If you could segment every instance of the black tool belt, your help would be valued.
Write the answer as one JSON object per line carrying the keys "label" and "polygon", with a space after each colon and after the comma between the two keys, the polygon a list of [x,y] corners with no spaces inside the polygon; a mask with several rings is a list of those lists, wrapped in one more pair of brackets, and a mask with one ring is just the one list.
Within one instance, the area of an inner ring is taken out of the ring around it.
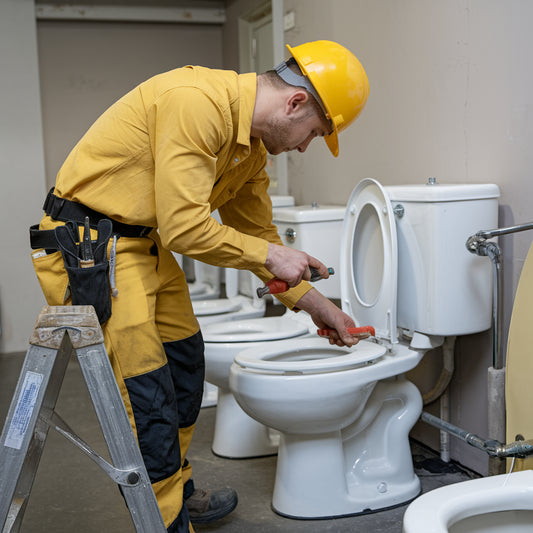
{"label": "black tool belt", "polygon": [[[66,222],[73,221],[83,226],[86,217],[89,217],[91,228],[97,228],[99,221],[103,219],[110,219],[113,227],[113,233],[120,237],[131,238],[138,238],[147,236],[152,230],[152,227],[136,225],[131,225],[119,222],[82,204],[58,197],[53,194],[54,188],[49,191],[43,206],[43,211],[53,219]],[[44,248],[48,250],[58,250],[54,230],[39,230],[37,225],[30,227],[30,241],[32,249]]]}

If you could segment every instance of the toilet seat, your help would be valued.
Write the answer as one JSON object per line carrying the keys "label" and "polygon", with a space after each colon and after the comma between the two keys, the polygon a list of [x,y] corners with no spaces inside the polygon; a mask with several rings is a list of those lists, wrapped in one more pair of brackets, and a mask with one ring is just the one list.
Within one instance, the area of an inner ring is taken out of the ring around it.
{"label": "toilet seat", "polygon": [[242,308],[242,302],[236,299],[222,298],[224,299],[198,300],[192,300],[193,311],[196,316],[206,316],[224,314],[234,312]]}
{"label": "toilet seat", "polygon": [[[354,189],[348,202],[343,228],[340,265],[342,309],[360,325],[371,325],[375,328],[377,337],[393,343],[398,343],[396,327],[397,313],[397,282],[398,260],[396,222],[390,199],[382,186],[374,179],[364,179]],[[364,253],[357,252],[364,249]]]}
{"label": "toilet seat", "polygon": [[385,354],[386,350],[383,346],[367,341],[361,341],[353,348],[343,348],[326,344],[323,339],[306,338],[305,342],[299,339],[294,339],[281,343],[275,343],[260,350],[254,349],[248,349],[241,352],[235,357],[234,363],[248,370],[272,374],[311,374],[341,371],[366,366],[373,363]]}
{"label": "toilet seat", "polygon": [[303,323],[281,316],[279,317],[269,317],[230,322],[222,322],[209,324],[202,330],[204,341],[211,343],[230,343],[272,341],[286,339],[304,335],[309,333],[309,327]]}

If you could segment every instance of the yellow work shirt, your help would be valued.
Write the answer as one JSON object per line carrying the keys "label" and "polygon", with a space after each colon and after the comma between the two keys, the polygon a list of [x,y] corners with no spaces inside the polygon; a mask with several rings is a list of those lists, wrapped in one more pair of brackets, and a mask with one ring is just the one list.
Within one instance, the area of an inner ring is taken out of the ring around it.
{"label": "yellow work shirt", "polygon": [[[58,173],[55,190],[58,196],[81,203],[118,221],[130,224],[157,227],[163,244],[168,249],[217,266],[251,270],[264,280],[273,277],[264,267],[269,242],[282,244],[272,220],[272,205],[267,191],[269,180],[265,170],[266,150],[261,140],[250,136],[257,84],[256,73],[243,74],[194,66],[187,66],[158,75],[144,82],[125,95],[101,115],[73,149]],[[291,308],[311,286],[304,282],[278,298]],[[220,214],[223,226],[210,216],[217,208]]]}

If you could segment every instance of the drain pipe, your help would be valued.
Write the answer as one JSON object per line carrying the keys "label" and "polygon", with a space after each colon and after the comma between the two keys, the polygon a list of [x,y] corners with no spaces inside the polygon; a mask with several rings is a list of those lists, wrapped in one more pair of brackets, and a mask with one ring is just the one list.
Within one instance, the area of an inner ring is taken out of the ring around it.
{"label": "drain pipe", "polygon": [[[425,406],[432,403],[440,398],[440,418],[445,421],[449,421],[449,385],[453,376],[454,370],[454,350],[456,338],[454,335],[446,337],[442,346],[443,366],[438,381],[432,390],[423,395],[423,405]],[[448,463],[450,460],[450,452],[449,435],[446,431],[440,430],[440,456],[442,461]]]}

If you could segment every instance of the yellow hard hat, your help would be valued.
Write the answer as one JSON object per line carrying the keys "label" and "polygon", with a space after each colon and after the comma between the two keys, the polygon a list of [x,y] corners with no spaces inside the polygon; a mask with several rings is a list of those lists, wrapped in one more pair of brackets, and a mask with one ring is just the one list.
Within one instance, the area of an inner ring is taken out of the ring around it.
{"label": "yellow hard hat", "polygon": [[363,67],[359,61],[348,49],[337,43],[325,40],[304,43],[293,48],[287,45],[289,51],[296,61],[302,72],[311,82],[319,97],[327,118],[331,121],[333,132],[324,138],[332,154],[337,157],[339,151],[338,144],[338,133],[348,127],[359,115],[367,102],[369,90],[368,78]]}

